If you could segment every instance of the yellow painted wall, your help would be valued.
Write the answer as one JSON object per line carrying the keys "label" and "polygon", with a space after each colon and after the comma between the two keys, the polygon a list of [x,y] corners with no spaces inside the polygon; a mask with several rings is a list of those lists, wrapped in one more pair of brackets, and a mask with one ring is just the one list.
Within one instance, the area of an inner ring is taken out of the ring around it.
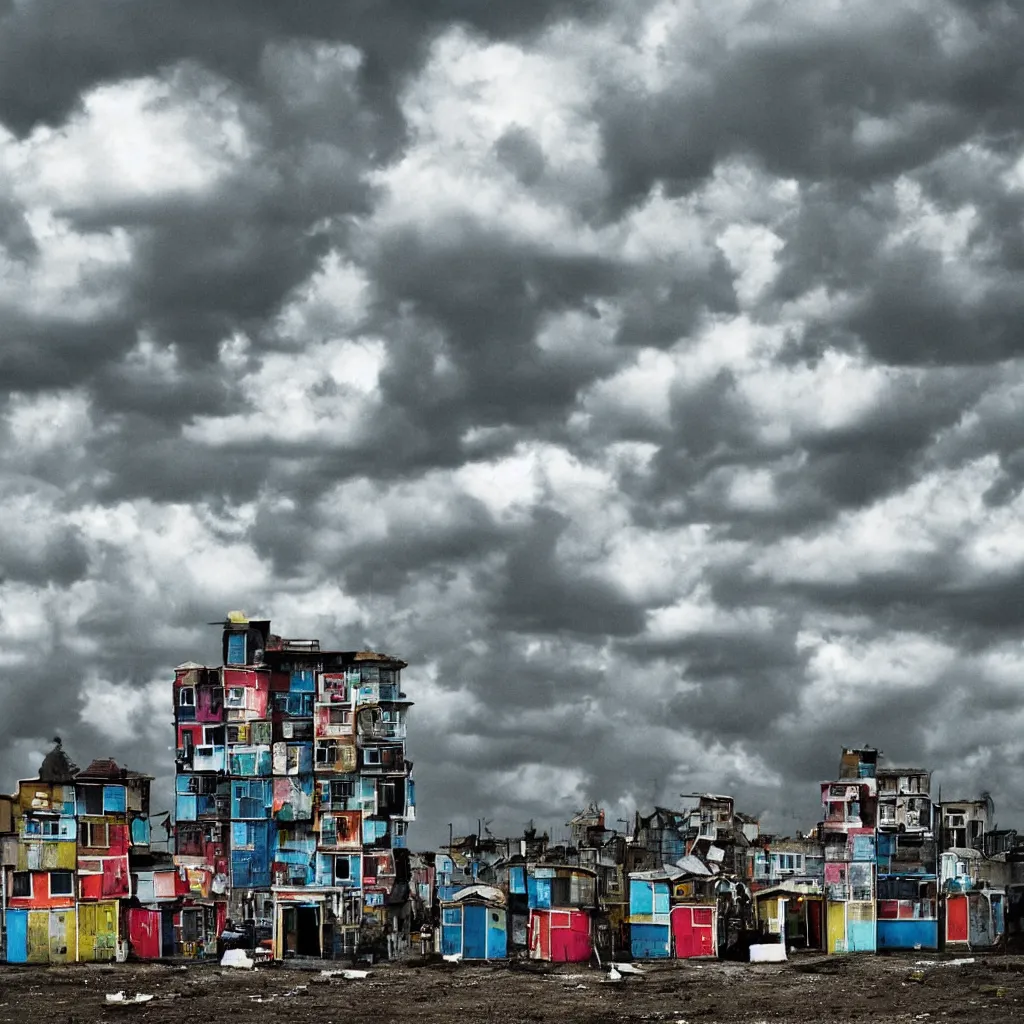
{"label": "yellow painted wall", "polygon": [[23,841],[17,845],[17,871],[33,870],[75,870],[77,865],[77,847],[74,841]]}
{"label": "yellow painted wall", "polygon": [[846,952],[846,904],[842,902],[831,902],[827,903],[827,951],[831,953]]}
{"label": "yellow painted wall", "polygon": [[28,912],[27,951],[27,961],[31,963],[49,963],[50,950],[49,931],[49,910],[36,910]]}
{"label": "yellow painted wall", "polygon": [[116,901],[106,901],[93,904],[81,902],[78,908],[78,941],[79,959],[85,961],[111,961],[115,959],[116,946],[118,935],[118,907]]}

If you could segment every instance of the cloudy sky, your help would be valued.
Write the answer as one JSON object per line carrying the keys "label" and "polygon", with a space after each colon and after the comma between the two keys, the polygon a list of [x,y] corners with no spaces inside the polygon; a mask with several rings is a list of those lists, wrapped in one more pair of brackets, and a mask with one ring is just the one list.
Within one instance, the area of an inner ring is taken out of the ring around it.
{"label": "cloudy sky", "polygon": [[983,0],[581,0],[341,2],[248,0],[0,0],[0,771],[5,789],[34,770],[55,733],[80,763],[108,753],[166,779],[172,771],[171,668],[184,660],[219,661],[216,620],[235,607],[271,617],[277,632],[406,658],[423,846],[491,818],[495,832],[561,823],[589,798],[616,817],[699,788],[732,792],[769,827],[788,832],[816,821],[816,781],[835,772],[840,744],[875,743],[895,761],[934,767],[946,798],[991,789],[1001,824],[1023,824],[1024,416],[1024,18],[1014,4]]}

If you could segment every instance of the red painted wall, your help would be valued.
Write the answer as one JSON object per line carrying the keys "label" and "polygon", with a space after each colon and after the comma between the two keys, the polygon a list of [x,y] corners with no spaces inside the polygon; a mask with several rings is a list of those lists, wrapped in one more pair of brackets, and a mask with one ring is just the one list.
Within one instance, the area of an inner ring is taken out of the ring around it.
{"label": "red painted wall", "polygon": [[69,908],[76,906],[74,896],[67,897],[61,896],[49,897],[48,871],[31,871],[33,896],[29,897],[20,897],[10,896],[8,901],[9,909],[26,909]]}

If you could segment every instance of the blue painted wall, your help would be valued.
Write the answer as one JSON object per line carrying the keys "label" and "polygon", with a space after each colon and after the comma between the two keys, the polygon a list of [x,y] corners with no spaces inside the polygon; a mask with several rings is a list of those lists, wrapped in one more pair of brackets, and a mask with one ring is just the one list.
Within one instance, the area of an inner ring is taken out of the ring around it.
{"label": "blue painted wall", "polygon": [[875,922],[847,921],[847,952],[873,952],[876,948],[876,941]]}
{"label": "blue painted wall", "polygon": [[630,930],[631,936],[631,952],[633,957],[639,959],[649,959],[668,958],[670,954],[670,932],[669,925],[639,924],[631,924]]}
{"label": "blue painted wall", "polygon": [[505,909],[486,908],[488,912],[487,935],[487,953],[489,958],[504,958],[507,954],[507,918]]}
{"label": "blue painted wall", "polygon": [[231,789],[231,815],[233,819],[263,819],[269,817],[271,811],[272,781],[261,779],[248,779],[233,782]]}
{"label": "blue painted wall", "polygon": [[271,845],[272,827],[270,821],[233,821],[231,828],[231,885],[237,887],[269,887],[271,883]]}
{"label": "blue painted wall", "polygon": [[315,678],[313,670],[309,669],[303,669],[299,670],[293,670],[290,677],[290,692],[295,693],[312,693],[315,689]]}
{"label": "blue painted wall", "polygon": [[938,922],[934,920],[909,920],[881,920],[877,922],[877,935],[878,949],[913,950],[919,945],[921,949],[934,950],[938,949]]}
{"label": "blue painted wall", "polygon": [[193,794],[184,794],[178,793],[175,799],[175,820],[178,822],[193,822],[197,820],[197,797]]}
{"label": "blue painted wall", "polygon": [[551,907],[551,878],[537,878],[530,874],[527,879],[528,906],[532,909],[546,909]]}

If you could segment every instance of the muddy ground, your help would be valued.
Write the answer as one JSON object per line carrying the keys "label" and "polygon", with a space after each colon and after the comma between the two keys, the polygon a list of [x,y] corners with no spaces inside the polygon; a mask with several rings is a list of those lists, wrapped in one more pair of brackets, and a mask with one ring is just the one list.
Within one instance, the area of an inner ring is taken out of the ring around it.
{"label": "muddy ground", "polygon": [[[451,1024],[480,1021],[522,1024],[589,1022],[659,1022],[701,1024],[713,1022],[826,1021],[918,1022],[967,1021],[975,1023],[1024,1019],[1024,956],[976,956],[974,964],[955,964],[956,957],[909,955],[802,957],[777,966],[695,961],[643,966],[644,973],[612,984],[604,971],[570,965],[460,965],[416,963],[372,967],[367,978],[356,981],[322,977],[320,963],[303,968],[270,966],[252,971],[222,969],[215,965],[75,965],[39,968],[0,965],[0,1022],[80,1024],[95,1021],[171,1024],[236,1020],[254,1024],[290,1021],[342,1024],[348,1022]],[[153,994],[153,1001],[137,1006],[108,1006],[104,994],[120,990]]]}

